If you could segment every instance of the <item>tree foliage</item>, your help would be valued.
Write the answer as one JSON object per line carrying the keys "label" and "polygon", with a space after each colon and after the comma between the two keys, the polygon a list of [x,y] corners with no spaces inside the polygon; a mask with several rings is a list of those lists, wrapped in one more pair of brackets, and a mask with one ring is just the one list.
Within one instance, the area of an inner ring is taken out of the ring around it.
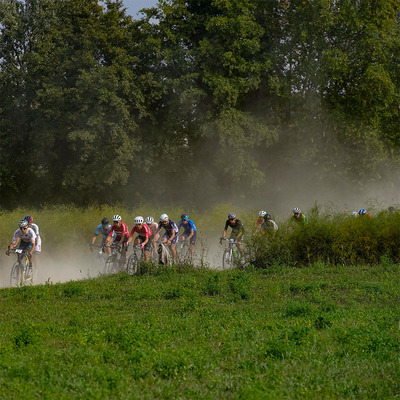
{"label": "tree foliage", "polygon": [[[96,201],[102,203],[129,198],[133,201],[161,196],[164,202],[174,200],[174,194],[182,185],[187,187],[187,201],[206,201],[214,194],[232,191],[243,197],[274,180],[270,173],[279,161],[295,167],[307,164],[320,166],[309,178],[318,179],[341,163],[340,174],[361,183],[367,165],[371,176],[379,177],[395,163],[399,163],[400,129],[400,6],[397,0],[363,2],[346,0],[331,1],[183,0],[162,0],[138,21],[127,15],[122,1],[107,0],[100,6],[96,0],[2,0],[0,4],[0,75],[1,201],[4,207],[28,202],[71,201],[81,203]],[[205,185],[208,189],[199,194],[196,189]]]}

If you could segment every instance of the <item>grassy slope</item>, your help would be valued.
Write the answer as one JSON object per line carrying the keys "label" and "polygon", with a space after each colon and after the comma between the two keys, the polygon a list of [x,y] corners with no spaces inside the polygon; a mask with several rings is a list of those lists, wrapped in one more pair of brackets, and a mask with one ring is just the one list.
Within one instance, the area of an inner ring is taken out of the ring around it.
{"label": "grassy slope", "polygon": [[123,274],[84,281],[0,290],[0,310],[2,317],[0,328],[0,398],[99,398],[195,398],[199,399],[306,398],[356,398],[375,399],[392,398],[400,395],[399,332],[400,304],[399,266],[389,265],[370,268],[329,268],[320,265],[304,269],[284,268],[271,271],[188,271],[182,274],[169,269],[160,274],[131,277]]}

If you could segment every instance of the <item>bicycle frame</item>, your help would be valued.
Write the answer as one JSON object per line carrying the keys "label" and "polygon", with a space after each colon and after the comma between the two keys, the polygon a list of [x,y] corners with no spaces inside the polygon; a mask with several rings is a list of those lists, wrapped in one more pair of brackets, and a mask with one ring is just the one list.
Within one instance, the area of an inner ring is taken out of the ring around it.
{"label": "bicycle frame", "polygon": [[227,244],[228,242],[228,247],[225,248],[223,253],[222,264],[222,268],[224,269],[231,268],[233,267],[236,260],[238,260],[238,249],[237,242],[233,239],[223,239]]}
{"label": "bicycle frame", "polygon": [[33,284],[33,266],[29,269],[29,263],[28,250],[16,249],[12,249],[11,252],[17,254],[17,261],[13,264],[10,275],[10,286],[21,285],[29,281]]}

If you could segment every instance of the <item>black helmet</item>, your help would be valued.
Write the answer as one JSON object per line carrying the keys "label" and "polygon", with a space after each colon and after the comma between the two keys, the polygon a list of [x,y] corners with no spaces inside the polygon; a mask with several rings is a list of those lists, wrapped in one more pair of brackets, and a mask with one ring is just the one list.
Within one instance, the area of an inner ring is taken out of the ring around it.
{"label": "black helmet", "polygon": [[106,217],[104,217],[101,222],[103,226],[104,225],[108,225],[109,223],[109,219]]}
{"label": "black helmet", "polygon": [[185,213],[181,215],[181,220],[184,220],[182,221],[189,219],[189,215]]}
{"label": "black helmet", "polygon": [[270,214],[266,214],[264,217],[264,220],[267,221],[271,220],[272,218]]}

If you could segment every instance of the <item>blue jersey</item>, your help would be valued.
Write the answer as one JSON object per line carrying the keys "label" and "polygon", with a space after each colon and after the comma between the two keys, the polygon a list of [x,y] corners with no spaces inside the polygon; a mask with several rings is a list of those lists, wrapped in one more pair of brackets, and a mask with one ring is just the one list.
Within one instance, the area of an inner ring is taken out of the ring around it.
{"label": "blue jersey", "polygon": [[196,232],[196,227],[194,223],[191,219],[188,219],[187,222],[187,224],[183,224],[183,220],[179,221],[178,225],[178,229],[179,231],[182,226],[184,229],[185,233],[190,234],[191,230],[193,229],[194,232]]}
{"label": "blue jersey", "polygon": [[[96,229],[94,235],[97,236],[101,233],[103,235],[103,239],[105,240],[109,234],[111,229],[111,225],[108,225],[108,226],[105,234],[104,231],[103,226],[101,223]],[[114,231],[112,236],[113,238],[115,237],[115,233]]]}

